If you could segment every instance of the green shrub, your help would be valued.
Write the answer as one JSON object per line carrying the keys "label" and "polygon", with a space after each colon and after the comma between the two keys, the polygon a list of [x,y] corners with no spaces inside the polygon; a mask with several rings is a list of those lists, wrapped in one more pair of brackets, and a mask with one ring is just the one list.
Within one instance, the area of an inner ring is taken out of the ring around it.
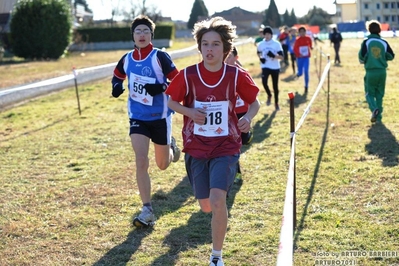
{"label": "green shrub", "polygon": [[[74,35],[74,39],[89,43],[90,42],[109,42],[128,41],[132,41],[130,25],[124,27],[102,28],[98,27],[94,28],[80,28],[76,29]],[[154,39],[174,39],[175,28],[173,23],[163,23],[161,24],[157,24],[155,30]]]}
{"label": "green shrub", "polygon": [[19,0],[13,11],[10,25],[11,37],[11,45],[13,52],[16,56],[28,59],[58,59],[64,52],[70,42],[72,25],[70,7],[67,1],[63,0]]}

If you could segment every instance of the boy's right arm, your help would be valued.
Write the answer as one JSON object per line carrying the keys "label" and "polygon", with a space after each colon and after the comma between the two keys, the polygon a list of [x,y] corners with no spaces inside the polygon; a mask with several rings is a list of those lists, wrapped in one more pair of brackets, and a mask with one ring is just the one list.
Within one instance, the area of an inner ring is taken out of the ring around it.
{"label": "boy's right arm", "polygon": [[116,98],[117,98],[124,92],[123,83],[126,78],[126,74],[123,66],[124,64],[124,60],[127,54],[125,54],[119,61],[117,64],[117,65],[114,70],[114,75],[111,82],[112,84],[112,96]]}
{"label": "boy's right arm", "polygon": [[358,54],[358,57],[360,64],[364,64],[367,53],[367,47],[365,43],[365,41],[363,41],[361,45],[361,47]]}
{"label": "boy's right arm", "polygon": [[191,108],[184,106],[179,102],[175,101],[170,97],[169,96],[168,103],[168,107],[176,112],[181,114],[190,118],[194,121],[194,123],[202,125],[205,123],[206,113],[200,109],[198,108]]}
{"label": "boy's right arm", "polygon": [[123,84],[123,80],[120,79],[114,76],[112,79],[112,96],[116,98],[118,98],[124,91]]}

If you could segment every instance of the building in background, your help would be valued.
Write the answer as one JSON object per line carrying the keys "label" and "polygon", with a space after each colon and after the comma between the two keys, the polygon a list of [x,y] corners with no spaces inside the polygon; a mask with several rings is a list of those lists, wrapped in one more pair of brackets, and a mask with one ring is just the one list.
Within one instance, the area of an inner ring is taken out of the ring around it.
{"label": "building in background", "polygon": [[335,0],[334,3],[336,6],[336,13],[333,17],[333,25],[344,24],[351,26],[350,23],[354,27],[356,23],[360,23],[365,22],[372,20],[376,20],[380,22],[382,27],[382,31],[386,31],[395,29],[399,29],[399,1],[387,0]]}
{"label": "building in background", "polygon": [[336,23],[354,21],[360,20],[359,19],[357,15],[357,1],[355,0],[337,0],[333,3],[336,5],[336,13],[333,17],[333,22]]}
{"label": "building in background", "polygon": [[[211,17],[221,16],[227,20],[231,21],[233,24],[237,26],[237,33],[241,35],[254,35],[258,34],[259,27],[260,27],[264,18],[260,13],[255,13],[242,9],[239,7],[233,7],[233,8],[219,12],[215,12]],[[208,19],[205,17],[199,17],[198,20]]]}
{"label": "building in background", "polygon": [[358,20],[368,21],[373,20],[377,20],[381,23],[388,24],[390,28],[398,28],[399,24],[399,1],[387,0],[383,1],[379,0],[357,0],[357,12]]}
{"label": "building in background", "polygon": [[11,13],[13,8],[17,1],[18,0],[3,0],[1,1],[0,2],[0,33],[10,32],[9,31],[9,25],[11,18]]}

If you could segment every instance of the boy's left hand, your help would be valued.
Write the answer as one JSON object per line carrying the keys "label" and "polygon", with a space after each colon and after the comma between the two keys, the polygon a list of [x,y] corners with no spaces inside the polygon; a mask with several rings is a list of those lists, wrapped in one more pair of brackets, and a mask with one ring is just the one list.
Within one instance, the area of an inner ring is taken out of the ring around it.
{"label": "boy's left hand", "polygon": [[238,127],[241,132],[246,133],[250,131],[251,127],[251,120],[245,116],[244,116],[240,118],[238,122]]}
{"label": "boy's left hand", "polygon": [[166,84],[145,84],[144,87],[148,93],[149,94],[152,96],[154,96],[163,93],[166,89],[167,88]]}

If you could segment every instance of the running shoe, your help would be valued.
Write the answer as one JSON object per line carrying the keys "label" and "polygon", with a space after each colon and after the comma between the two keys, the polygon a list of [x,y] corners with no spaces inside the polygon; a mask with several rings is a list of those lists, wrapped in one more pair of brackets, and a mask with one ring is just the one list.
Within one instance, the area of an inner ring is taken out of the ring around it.
{"label": "running shoe", "polygon": [[137,227],[142,227],[153,226],[155,223],[156,218],[152,211],[147,207],[145,206],[143,206],[142,211],[139,216],[135,217],[135,218],[133,221],[133,225]]}
{"label": "running shoe", "polygon": [[181,153],[180,149],[177,146],[175,138],[172,135],[171,142],[171,148],[173,152],[173,162],[177,162],[179,160]]}
{"label": "running shoe", "polygon": [[209,265],[212,266],[224,266],[224,263],[221,257],[215,257],[211,256],[210,263]]}
{"label": "running shoe", "polygon": [[377,117],[379,114],[379,110],[377,107],[372,113],[370,121],[374,123],[375,121],[376,123]]}

